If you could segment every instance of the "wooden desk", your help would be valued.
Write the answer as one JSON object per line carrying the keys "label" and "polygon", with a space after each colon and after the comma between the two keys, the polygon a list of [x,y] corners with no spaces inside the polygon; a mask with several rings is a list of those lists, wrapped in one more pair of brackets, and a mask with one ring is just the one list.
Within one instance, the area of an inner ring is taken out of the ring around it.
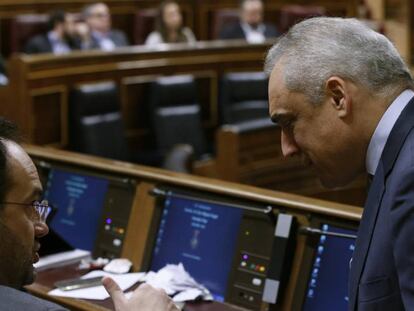
{"label": "wooden desk", "polygon": [[264,55],[273,42],[255,45],[248,45],[241,41],[229,42],[215,41],[213,42],[200,42],[192,46],[179,44],[163,47],[161,51],[142,47],[133,47],[121,49],[114,52],[75,52],[69,55],[59,56],[47,55],[15,55],[10,61],[10,86],[0,89],[0,97],[10,99],[2,103],[1,114],[17,122],[31,144],[52,144],[64,148],[68,142],[68,96],[72,87],[82,84],[112,81],[119,85],[121,104],[126,130],[125,135],[134,151],[149,141],[149,125],[146,111],[145,88],[150,82],[162,75],[193,74],[200,83],[202,90],[201,101],[203,125],[212,136],[218,124],[218,108],[217,97],[219,78],[222,73],[237,71],[262,71]]}
{"label": "wooden desk", "polygon": [[[133,262],[135,271],[146,270],[146,261],[152,249],[151,238],[151,221],[154,217],[155,205],[155,198],[149,192],[157,186],[169,189],[181,189],[186,192],[202,193],[208,196],[216,196],[229,201],[242,202],[250,206],[273,206],[276,212],[289,213],[296,218],[299,226],[311,226],[311,221],[318,220],[325,222],[331,222],[341,225],[356,227],[362,214],[362,209],[356,206],[345,205],[301,196],[264,189],[218,180],[175,173],[159,169],[136,165],[54,149],[36,146],[25,146],[26,150],[36,163],[44,163],[64,165],[75,170],[89,170],[98,174],[115,176],[136,181],[137,188],[122,249],[122,257],[128,258]],[[303,281],[305,276],[301,275],[301,267],[306,263],[305,254],[307,237],[297,232],[296,237],[297,241],[292,262],[292,268],[287,281],[284,285],[285,290],[280,298],[280,305],[278,310],[287,311],[292,311],[294,303],[298,298],[294,295],[298,290],[298,284]],[[52,282],[43,281],[42,276],[38,280],[38,284],[30,289],[40,295],[44,295],[46,291],[43,284],[51,286]],[[259,310],[266,310],[267,304],[261,302]],[[209,310],[210,305],[203,306],[196,310]],[[88,310],[86,306],[82,303],[83,310]],[[50,272],[54,275],[59,272]]]}
{"label": "wooden desk", "polygon": [[[60,280],[80,277],[86,272],[80,272],[76,269],[76,265],[72,265],[68,266],[46,270],[38,273],[37,278],[35,283],[27,287],[30,293],[47,300],[57,303],[66,307],[71,310],[88,311],[94,311],[115,310],[111,299],[109,298],[102,300],[90,300],[66,298],[50,296],[47,293],[54,288],[53,284]],[[186,311],[230,311],[243,310],[242,308],[226,304],[215,302],[202,302],[200,303],[187,303],[184,309]]]}

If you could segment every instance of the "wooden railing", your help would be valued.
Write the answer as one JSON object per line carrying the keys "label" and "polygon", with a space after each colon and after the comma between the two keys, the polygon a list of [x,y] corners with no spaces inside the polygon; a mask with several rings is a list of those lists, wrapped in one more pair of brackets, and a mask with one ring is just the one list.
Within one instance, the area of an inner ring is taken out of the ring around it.
{"label": "wooden railing", "polygon": [[146,108],[146,92],[148,84],[162,75],[193,74],[199,83],[203,91],[201,95],[202,115],[204,127],[211,138],[218,125],[218,88],[219,78],[223,73],[237,71],[262,71],[264,55],[272,42],[256,45],[247,45],[243,42],[232,42],[215,41],[211,42],[200,42],[192,46],[182,45],[174,45],[158,50],[135,47],[120,49],[115,52],[78,52],[63,56],[41,55],[34,56],[22,55],[14,55],[9,63],[10,73],[10,86],[0,88],[0,96],[3,100],[1,109],[1,113],[17,122],[27,137],[28,141],[35,144],[51,144],[61,147],[68,146],[68,96],[72,87],[82,84],[109,81],[113,81],[119,86],[122,112],[126,129],[125,135],[133,149],[139,149],[149,137],[149,126]]}

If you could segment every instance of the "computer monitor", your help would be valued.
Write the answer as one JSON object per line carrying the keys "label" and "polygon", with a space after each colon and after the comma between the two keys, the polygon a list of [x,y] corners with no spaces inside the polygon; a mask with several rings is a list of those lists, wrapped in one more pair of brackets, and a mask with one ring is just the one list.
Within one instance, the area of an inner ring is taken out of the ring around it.
{"label": "computer monitor", "polygon": [[57,212],[49,224],[52,230],[60,237],[74,248],[77,248],[91,251],[93,250],[103,206],[108,188],[108,180],[97,177],[56,168],[52,168],[49,173],[44,197],[48,200],[50,204],[57,208]]}
{"label": "computer monitor", "polygon": [[[310,270],[305,299],[302,310],[305,311],[329,311],[333,310],[338,311],[346,311],[348,308],[348,278],[350,267],[350,261],[352,257],[355,246],[355,239],[343,237],[324,235],[320,235],[319,240],[314,251],[314,256]],[[356,235],[356,231],[335,226],[326,223],[321,226],[322,231],[341,233],[352,235]]]}
{"label": "computer monitor", "polygon": [[242,209],[190,198],[168,195],[165,200],[151,261],[149,269],[156,271],[168,264],[174,264],[183,263],[184,267],[196,281],[207,287],[216,301],[224,301],[237,243],[243,211]]}

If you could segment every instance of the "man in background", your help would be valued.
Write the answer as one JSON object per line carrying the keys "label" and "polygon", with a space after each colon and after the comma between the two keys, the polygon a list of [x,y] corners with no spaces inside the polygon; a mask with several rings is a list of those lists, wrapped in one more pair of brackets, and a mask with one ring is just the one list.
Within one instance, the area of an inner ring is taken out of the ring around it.
{"label": "man in background", "polygon": [[89,28],[89,33],[82,38],[82,49],[100,49],[106,51],[111,51],[118,47],[126,46],[129,44],[127,38],[123,32],[112,29],[111,15],[107,5],[103,3],[95,3],[86,6],[83,11],[83,18]]}
{"label": "man in background", "polygon": [[79,44],[76,43],[74,36],[75,36],[76,28],[74,16],[61,10],[51,13],[48,21],[47,32],[36,36],[30,39],[24,48],[24,52],[28,54],[50,53],[59,54],[65,54],[70,52],[74,49],[79,49]]}
{"label": "man in background", "polygon": [[274,25],[263,23],[264,9],[264,5],[262,0],[241,0],[240,5],[240,19],[237,23],[230,25],[225,24],[219,36],[220,39],[245,39],[249,43],[263,43],[267,38],[278,37],[279,33]]}

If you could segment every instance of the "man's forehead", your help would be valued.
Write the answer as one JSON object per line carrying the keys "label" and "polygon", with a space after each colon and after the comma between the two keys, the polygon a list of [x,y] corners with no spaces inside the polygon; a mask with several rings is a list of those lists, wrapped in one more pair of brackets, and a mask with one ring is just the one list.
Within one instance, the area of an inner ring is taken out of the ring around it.
{"label": "man's forehead", "polygon": [[301,108],[297,107],[298,103],[308,102],[303,94],[297,92],[291,91],[287,88],[284,78],[284,65],[279,61],[274,67],[271,73],[269,81],[269,110],[272,121],[275,123],[283,124],[288,122],[295,118]]}
{"label": "man's forehead", "polygon": [[282,102],[289,96],[289,92],[286,87],[283,75],[283,65],[276,64],[273,69],[270,75],[268,89],[269,87],[269,99],[271,106],[271,107],[281,103]]}
{"label": "man's forehead", "polygon": [[13,166],[14,169],[18,168],[22,168],[26,173],[36,179],[38,176],[36,168],[33,162],[29,156],[20,145],[12,141],[6,140],[4,143],[6,147],[7,151],[7,160],[8,164]]}

